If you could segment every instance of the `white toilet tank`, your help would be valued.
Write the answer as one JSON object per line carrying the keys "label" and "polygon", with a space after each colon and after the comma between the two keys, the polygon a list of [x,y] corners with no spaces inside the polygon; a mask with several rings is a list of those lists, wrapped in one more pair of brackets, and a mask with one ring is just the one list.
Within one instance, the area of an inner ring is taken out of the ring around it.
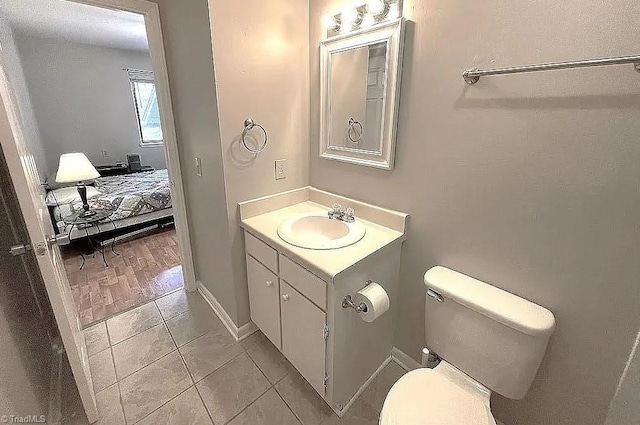
{"label": "white toilet tank", "polygon": [[460,273],[437,265],[425,273],[424,281],[427,288],[425,325],[427,347],[445,360],[493,391],[512,399],[520,399],[526,394],[536,374],[546,349],[549,338],[555,327],[555,319],[550,311],[522,298]]}

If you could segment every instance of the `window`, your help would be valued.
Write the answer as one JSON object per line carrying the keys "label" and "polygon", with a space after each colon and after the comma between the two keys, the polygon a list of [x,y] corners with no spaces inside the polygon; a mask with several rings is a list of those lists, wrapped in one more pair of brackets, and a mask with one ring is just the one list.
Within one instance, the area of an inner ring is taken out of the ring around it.
{"label": "window", "polygon": [[126,70],[128,71],[134,103],[141,141],[140,146],[150,146],[163,144],[163,140],[159,110],[153,72],[149,71],[131,70]]}

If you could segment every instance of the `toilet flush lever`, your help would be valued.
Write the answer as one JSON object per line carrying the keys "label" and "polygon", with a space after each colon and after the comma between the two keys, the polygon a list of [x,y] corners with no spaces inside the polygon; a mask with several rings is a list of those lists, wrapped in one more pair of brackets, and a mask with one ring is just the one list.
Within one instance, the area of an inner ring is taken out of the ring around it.
{"label": "toilet flush lever", "polygon": [[436,291],[432,289],[428,288],[427,291],[427,296],[428,296],[435,299],[436,301],[441,303],[444,302],[444,298],[441,294]]}

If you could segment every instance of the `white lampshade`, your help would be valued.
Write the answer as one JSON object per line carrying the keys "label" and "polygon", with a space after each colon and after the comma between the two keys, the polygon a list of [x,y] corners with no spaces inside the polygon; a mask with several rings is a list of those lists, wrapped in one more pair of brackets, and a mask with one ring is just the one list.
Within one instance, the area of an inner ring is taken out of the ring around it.
{"label": "white lampshade", "polygon": [[56,177],[56,182],[61,183],[79,182],[93,179],[99,177],[100,175],[84,153],[69,153],[60,155],[59,165]]}

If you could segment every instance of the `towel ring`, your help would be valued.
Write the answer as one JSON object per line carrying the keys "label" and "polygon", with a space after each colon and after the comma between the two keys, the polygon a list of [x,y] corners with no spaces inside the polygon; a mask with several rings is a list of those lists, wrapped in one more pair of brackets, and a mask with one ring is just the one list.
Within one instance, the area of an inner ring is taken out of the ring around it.
{"label": "towel ring", "polygon": [[[362,138],[363,132],[363,128],[362,124],[358,121],[351,117],[348,121],[348,126],[347,135],[350,141],[355,143],[361,140]],[[351,137],[352,131],[355,133],[356,137],[355,139]],[[355,125],[359,126],[359,132],[355,130]]]}
{"label": "towel ring", "polygon": [[[257,123],[251,118],[247,118],[244,122],[244,127],[241,138],[241,141],[244,147],[250,152],[255,154],[259,154],[261,152],[266,148],[268,140],[267,132],[263,126]],[[245,140],[247,133],[255,127],[260,128],[264,134],[264,141],[260,147],[256,149],[253,149],[249,147]]]}

